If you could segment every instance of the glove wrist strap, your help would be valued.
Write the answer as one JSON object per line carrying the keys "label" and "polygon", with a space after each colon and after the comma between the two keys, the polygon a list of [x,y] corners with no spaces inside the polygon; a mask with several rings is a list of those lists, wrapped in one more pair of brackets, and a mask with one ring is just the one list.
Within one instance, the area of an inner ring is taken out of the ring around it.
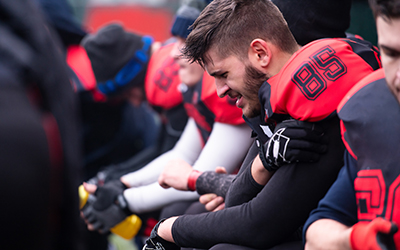
{"label": "glove wrist strap", "polygon": [[265,146],[268,142],[265,144],[264,144],[260,141],[257,139],[256,138],[256,143],[259,150],[259,156],[262,163],[264,167],[267,171],[272,172],[276,171],[279,168],[271,162],[271,161],[266,158],[266,150]]}

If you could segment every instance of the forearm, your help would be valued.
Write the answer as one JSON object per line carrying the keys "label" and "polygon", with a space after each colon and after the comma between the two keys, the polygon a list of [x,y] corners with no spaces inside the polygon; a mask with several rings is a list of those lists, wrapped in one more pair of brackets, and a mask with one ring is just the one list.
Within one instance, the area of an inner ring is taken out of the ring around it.
{"label": "forearm", "polygon": [[[250,136],[251,134],[250,128],[246,124],[238,125],[233,125],[221,123],[215,123],[213,126],[212,132],[210,136],[196,161],[193,165],[193,168],[203,172],[206,171],[214,171],[216,167],[221,166],[226,169],[227,173],[231,173],[237,169],[241,164],[253,140]],[[239,147],[237,142],[240,142]]]}
{"label": "forearm", "polygon": [[260,185],[265,185],[269,180],[272,177],[273,173],[264,168],[264,167],[259,156],[260,155],[257,155],[252,164],[251,169],[251,174],[254,180],[255,181]]}
{"label": "forearm", "polygon": [[137,187],[150,184],[156,181],[164,167],[169,160],[176,159],[180,156],[178,153],[172,150],[171,150],[161,155],[139,170],[132,172],[121,177],[121,180],[130,187]]}
{"label": "forearm", "polygon": [[[215,168],[222,165],[228,173],[231,173],[241,165],[250,145],[253,140],[250,136],[250,132],[249,127],[245,124],[236,126],[222,123],[215,123],[211,135],[198,159],[193,166],[193,168],[204,173],[199,176],[195,182],[196,190],[199,194],[214,193],[220,196],[225,197],[227,191],[234,177],[233,175],[222,174],[214,172]],[[236,146],[236,141],[241,141],[240,147]],[[189,177],[188,184],[193,183],[193,181]],[[236,136],[232,136],[233,133]]]}
{"label": "forearm", "polygon": [[253,163],[254,158],[258,155],[258,149],[254,143],[250,149],[249,148],[248,154],[238,174],[231,184],[226,197],[225,203],[226,207],[230,207],[242,204],[251,200],[262,190],[263,186],[259,184],[253,179],[251,171],[251,167]]}
{"label": "forearm", "polygon": [[196,182],[196,189],[197,193],[201,195],[209,193],[213,193],[219,195],[217,196],[225,197],[228,190],[232,182],[236,175],[224,174],[217,173],[212,171],[209,171],[202,173],[198,178]]}
{"label": "forearm", "polygon": [[161,223],[159,227],[157,232],[159,236],[165,240],[175,243],[172,235],[172,226],[175,221],[178,217],[172,217],[165,220],[165,221]]}
{"label": "forearm", "polygon": [[252,178],[251,171],[251,165],[246,167],[244,172],[243,172],[235,178],[230,186],[225,199],[225,207],[231,207],[236,206],[250,201],[260,193],[264,186],[259,184]]}
{"label": "forearm", "polygon": [[158,157],[160,155],[160,151],[158,145],[154,145],[143,150],[134,155],[133,157],[126,161],[118,164],[107,166],[104,170],[106,174],[105,181],[106,182],[110,180],[116,179],[122,176],[127,174],[138,170],[142,168]]}
{"label": "forearm", "polygon": [[351,228],[334,220],[328,219],[322,219],[318,220],[309,226],[306,235],[306,242],[305,249],[310,250],[327,249],[334,250],[336,249],[341,250],[345,250],[347,249],[351,250],[350,243],[349,239],[350,239]]}
{"label": "forearm", "polygon": [[181,191],[174,189],[164,189],[156,182],[149,185],[134,188],[130,188],[124,191],[124,195],[128,203],[130,210],[135,213],[140,213],[154,211],[174,202],[182,200],[195,200],[199,198],[199,195],[195,192],[189,192]]}

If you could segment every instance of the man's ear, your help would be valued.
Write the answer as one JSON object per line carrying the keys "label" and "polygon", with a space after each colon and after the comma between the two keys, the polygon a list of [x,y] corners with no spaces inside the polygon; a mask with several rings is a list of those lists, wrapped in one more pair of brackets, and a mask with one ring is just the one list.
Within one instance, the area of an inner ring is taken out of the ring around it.
{"label": "man's ear", "polygon": [[271,49],[269,45],[265,40],[261,39],[255,39],[251,42],[249,50],[249,57],[251,62],[259,64],[262,67],[266,67],[269,65],[271,58]]}

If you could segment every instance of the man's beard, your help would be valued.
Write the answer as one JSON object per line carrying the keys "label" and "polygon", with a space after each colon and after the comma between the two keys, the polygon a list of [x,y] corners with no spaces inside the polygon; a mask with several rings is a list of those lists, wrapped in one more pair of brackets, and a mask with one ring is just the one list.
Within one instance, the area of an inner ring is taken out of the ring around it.
{"label": "man's beard", "polygon": [[258,96],[258,92],[261,86],[264,82],[270,78],[269,76],[251,65],[246,65],[245,68],[245,77],[244,81],[245,87],[246,92],[251,103],[249,112],[251,113],[247,115],[249,118],[254,117],[260,115],[261,105]]}

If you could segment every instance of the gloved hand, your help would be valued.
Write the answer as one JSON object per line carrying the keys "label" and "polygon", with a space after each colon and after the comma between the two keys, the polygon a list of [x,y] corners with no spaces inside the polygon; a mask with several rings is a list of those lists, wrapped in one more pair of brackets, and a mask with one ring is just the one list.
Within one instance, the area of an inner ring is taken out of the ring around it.
{"label": "gloved hand", "polygon": [[102,233],[106,233],[113,227],[122,221],[127,217],[133,213],[128,209],[128,204],[126,200],[123,195],[123,191],[127,188],[120,180],[116,180],[105,184],[104,186],[98,187],[95,193],[95,198],[93,204],[87,204],[82,210],[84,216],[89,223],[93,225],[94,230],[98,230]]}
{"label": "gloved hand", "polygon": [[155,226],[152,230],[149,238],[147,239],[145,244],[142,250],[180,250],[181,248],[175,244],[171,242],[165,240],[159,236],[157,232],[160,224],[166,219],[161,219]]}
{"label": "gloved hand", "polygon": [[384,219],[379,217],[369,222],[360,222],[354,225],[352,231],[350,235],[350,240],[351,246],[353,250],[365,249],[378,250],[386,250],[396,249],[394,241],[393,236],[398,230],[397,225],[393,222]]}
{"label": "gloved hand", "polygon": [[287,163],[296,162],[315,162],[319,160],[319,155],[327,151],[326,138],[323,137],[323,130],[315,124],[296,120],[287,120],[278,124],[275,129],[275,132],[268,141],[264,144],[257,140],[257,145],[260,151],[259,154],[261,160],[265,168],[269,171],[275,171],[283,165]]}

